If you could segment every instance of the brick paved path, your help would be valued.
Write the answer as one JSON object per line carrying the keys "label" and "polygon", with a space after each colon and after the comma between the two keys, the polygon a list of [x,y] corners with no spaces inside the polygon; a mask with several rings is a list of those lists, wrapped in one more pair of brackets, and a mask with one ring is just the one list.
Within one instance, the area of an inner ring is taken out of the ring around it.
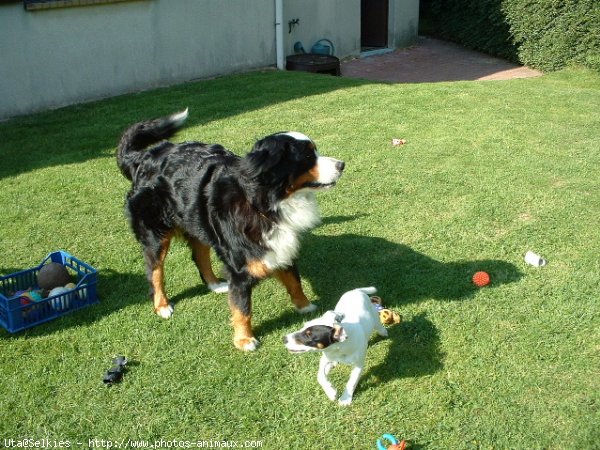
{"label": "brick paved path", "polygon": [[541,72],[478,52],[466,49],[456,44],[427,37],[419,37],[417,43],[411,47],[380,55],[352,59],[342,62],[341,67],[342,76],[369,79],[375,81],[400,82],[411,83],[468,80],[501,80],[541,76]]}

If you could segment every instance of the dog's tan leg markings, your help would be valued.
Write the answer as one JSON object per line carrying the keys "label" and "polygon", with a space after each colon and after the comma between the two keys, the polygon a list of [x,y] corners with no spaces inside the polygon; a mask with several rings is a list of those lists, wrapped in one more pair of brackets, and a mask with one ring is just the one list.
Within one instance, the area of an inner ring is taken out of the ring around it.
{"label": "dog's tan leg markings", "polygon": [[218,279],[213,270],[210,257],[211,247],[192,238],[188,238],[188,242],[191,249],[193,258],[201,277],[211,291],[221,293],[227,292],[228,288],[228,284]]}
{"label": "dog's tan leg markings", "polygon": [[158,255],[158,259],[152,269],[151,276],[151,282],[153,290],[153,297],[154,309],[157,314],[164,318],[170,318],[173,312],[173,308],[169,303],[165,290],[164,277],[164,264],[170,245],[172,235],[168,235],[160,242],[160,252]]}
{"label": "dog's tan leg markings", "polygon": [[259,260],[252,260],[247,262],[247,269],[250,275],[258,279],[262,279],[266,278],[270,276],[271,272],[263,261]]}
{"label": "dog's tan leg markings", "polygon": [[207,284],[211,284],[218,283],[219,281],[212,268],[210,257],[210,247],[194,239],[188,239],[189,244],[192,249],[193,258],[202,277]]}
{"label": "dog's tan leg markings", "polygon": [[251,351],[256,350],[258,346],[258,342],[254,337],[251,326],[251,314],[245,314],[235,306],[234,302],[230,299],[230,305],[232,316],[231,320],[234,330],[234,337],[233,339],[235,347],[244,351]]}
{"label": "dog's tan leg markings", "polygon": [[311,312],[315,310],[316,306],[311,303],[303,292],[299,275],[292,269],[285,270],[280,270],[275,272],[276,276],[282,284],[286,287],[287,291],[291,298],[292,302],[298,310],[303,313]]}

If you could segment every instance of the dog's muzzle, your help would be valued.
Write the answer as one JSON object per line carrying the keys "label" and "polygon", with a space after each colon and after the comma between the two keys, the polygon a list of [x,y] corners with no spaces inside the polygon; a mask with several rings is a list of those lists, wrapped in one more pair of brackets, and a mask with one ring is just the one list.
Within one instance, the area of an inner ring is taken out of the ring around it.
{"label": "dog's muzzle", "polygon": [[334,186],[341,176],[345,168],[345,162],[343,161],[332,158],[320,156],[317,161],[318,171],[319,175],[317,179],[306,184],[305,187],[316,189],[326,189]]}

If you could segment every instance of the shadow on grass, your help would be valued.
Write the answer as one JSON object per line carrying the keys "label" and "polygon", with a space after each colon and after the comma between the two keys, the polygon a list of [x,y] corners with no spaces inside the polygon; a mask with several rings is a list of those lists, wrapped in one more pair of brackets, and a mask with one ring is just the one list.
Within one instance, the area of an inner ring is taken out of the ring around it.
{"label": "shadow on grass", "polygon": [[[488,272],[492,279],[491,288],[518,281],[523,275],[513,264],[498,260],[485,260],[441,262],[408,247],[382,238],[349,234],[335,236],[309,235],[305,240],[300,261],[300,270],[305,281],[311,284],[319,299],[317,303],[321,311],[332,309],[343,292],[358,287],[376,285],[385,305],[402,313],[402,306],[423,300],[458,301],[470,298],[478,289],[471,281],[472,274],[480,269]],[[396,378],[421,376],[434,373],[443,367],[443,355],[440,349],[439,334],[434,324],[424,315],[418,315],[396,327],[391,327],[388,355],[367,373],[367,383],[384,383]],[[99,289],[100,303],[62,318],[17,334],[31,337],[49,334],[61,329],[89,324],[134,304],[145,303],[151,309],[151,301],[147,294],[147,282],[143,274],[125,274],[103,269],[99,276]],[[290,305],[289,311],[254,325],[257,338],[268,334],[280,333],[301,323],[308,318],[298,314]],[[173,303],[208,293],[206,286],[200,281],[172,298]],[[327,223],[342,223],[355,218],[340,216],[327,219]],[[286,295],[282,287],[282,296]]]}
{"label": "shadow on grass", "polygon": [[387,339],[378,337],[373,343],[389,340],[388,352],[382,362],[368,370],[364,377],[364,387],[374,386],[399,378],[414,378],[433,374],[442,369],[444,356],[441,350],[439,332],[433,323],[422,313],[412,318],[408,321],[404,321],[399,325],[388,328],[389,335]]}
{"label": "shadow on grass", "polygon": [[[472,297],[480,289],[471,282],[472,274],[481,270],[489,273],[492,280],[490,289],[520,280],[522,274],[514,264],[499,260],[466,260],[443,262],[416,251],[408,246],[392,242],[382,238],[347,234],[335,236],[310,236],[305,239],[300,260],[300,271],[305,281],[311,284],[318,298],[317,303],[321,312],[334,308],[339,298],[344,292],[358,287],[375,286],[385,305],[402,313],[402,306],[425,300],[450,301],[463,301]],[[405,377],[416,377],[432,374],[443,368],[444,355],[440,348],[439,331],[424,313],[389,329],[391,342],[388,353],[383,362],[370,370],[366,375],[367,383],[384,383],[393,379]],[[257,336],[279,332],[302,323],[309,319],[291,311],[262,322],[255,327]],[[354,218],[340,216],[326,219],[325,223],[341,223]]]}
{"label": "shadow on grass", "polygon": [[500,260],[487,259],[477,260],[462,260],[443,262],[416,251],[408,246],[377,237],[364,236],[353,234],[343,234],[336,236],[312,236],[306,239],[302,251],[300,266],[301,273],[313,287],[323,307],[328,309],[333,307],[342,293],[358,287],[376,286],[386,306],[398,306],[426,299],[445,301],[465,300],[471,297],[480,289],[472,283],[472,275],[477,271],[485,271],[490,274],[492,281],[490,288],[518,281],[523,275],[513,264]]}
{"label": "shadow on grass", "polygon": [[[301,274],[306,283],[310,283],[318,298],[317,304],[322,312],[334,308],[339,298],[344,292],[358,287],[375,286],[387,307],[400,308],[404,305],[430,299],[442,301],[461,301],[471,297],[480,289],[471,282],[472,275],[477,271],[485,271],[490,274],[492,281],[490,288],[518,281],[523,275],[513,264],[504,261],[487,259],[481,260],[441,262],[414,250],[408,246],[392,242],[382,238],[347,234],[336,236],[310,236],[305,239],[299,264]],[[261,323],[257,329],[263,333],[269,333],[283,329],[296,323],[301,323],[304,317],[293,313],[288,320],[278,316]],[[335,217],[332,223],[340,223],[348,218]]]}
{"label": "shadow on grass", "polygon": [[[185,126],[200,125],[291,100],[322,94],[351,86],[366,85],[366,81],[298,72],[283,72],[267,71],[228,76],[133,94],[129,94],[85,104],[71,106],[52,111],[16,118],[0,125],[0,134],[3,138],[0,147],[3,163],[0,167],[0,179],[47,167],[79,163],[107,156],[107,151],[113,153],[124,130],[133,123],[169,114],[189,107],[190,115]],[[251,148],[232,148],[231,151],[244,153]],[[193,136],[194,140],[203,140],[203,136]],[[115,174],[120,175],[115,162]]]}

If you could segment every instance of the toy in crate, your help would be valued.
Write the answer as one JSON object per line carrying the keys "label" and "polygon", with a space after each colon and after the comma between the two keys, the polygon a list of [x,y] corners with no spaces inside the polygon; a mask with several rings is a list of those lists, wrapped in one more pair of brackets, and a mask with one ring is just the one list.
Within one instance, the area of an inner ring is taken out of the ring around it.
{"label": "toy in crate", "polygon": [[96,287],[97,281],[97,272],[94,268],[64,251],[57,251],[50,254],[36,267],[0,277],[0,324],[11,333],[17,332],[64,315],[70,312],[98,302]]}

